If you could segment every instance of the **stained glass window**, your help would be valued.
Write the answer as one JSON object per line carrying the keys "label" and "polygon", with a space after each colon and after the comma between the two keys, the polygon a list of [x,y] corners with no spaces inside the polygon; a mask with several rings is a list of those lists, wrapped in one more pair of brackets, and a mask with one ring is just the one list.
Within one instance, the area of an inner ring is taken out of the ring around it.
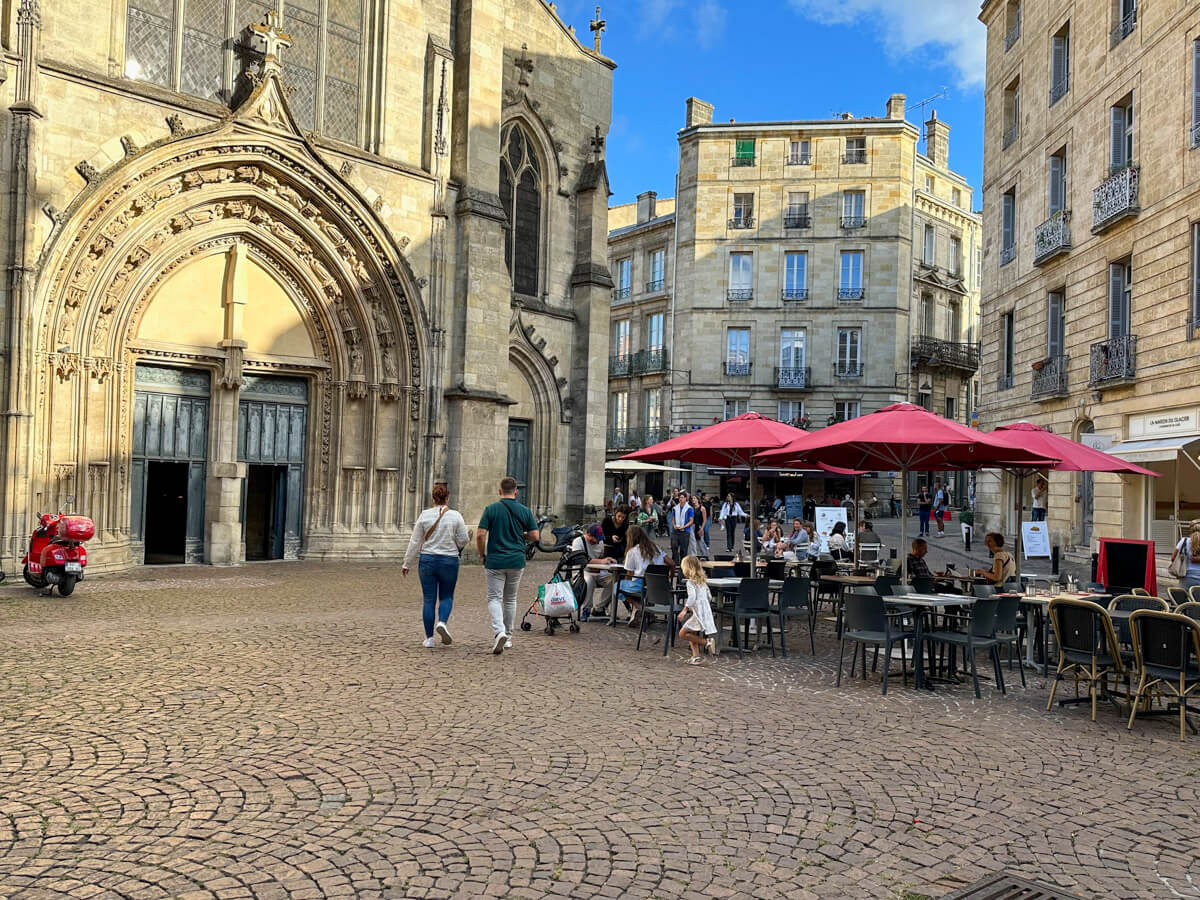
{"label": "stained glass window", "polygon": [[538,292],[542,187],[540,177],[540,166],[534,149],[528,137],[516,123],[507,125],[501,135],[500,195],[508,223],[505,235],[505,259],[517,293],[536,296]]}

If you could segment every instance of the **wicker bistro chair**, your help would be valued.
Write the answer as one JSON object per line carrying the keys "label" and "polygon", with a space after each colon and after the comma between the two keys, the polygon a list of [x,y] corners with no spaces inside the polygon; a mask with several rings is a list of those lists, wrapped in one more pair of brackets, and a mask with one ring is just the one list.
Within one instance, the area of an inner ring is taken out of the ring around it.
{"label": "wicker bistro chair", "polygon": [[882,694],[887,693],[892,648],[895,643],[900,643],[902,660],[902,677],[906,684],[908,675],[905,642],[915,639],[915,631],[911,626],[911,611],[907,609],[888,610],[883,598],[870,588],[858,588],[846,593],[844,600],[844,625],[841,636],[837,685],[841,686],[845,641],[855,642],[850,673],[852,678],[861,646],[862,664],[862,678],[866,679],[866,647],[872,644],[877,650],[882,644],[885,659],[882,677]]}
{"label": "wicker bistro chair", "polygon": [[[723,619],[732,619],[734,641],[737,646],[739,660],[744,658],[744,645],[749,643],[750,622],[756,618],[766,621],[767,635],[772,657],[775,656],[774,638],[771,623],[772,612],[769,601],[769,581],[764,578],[745,578],[740,582],[733,607],[721,607],[714,611]],[[744,624],[744,636],[739,637],[739,625]]]}
{"label": "wicker bistro chair", "polygon": [[1139,678],[1127,727],[1131,729],[1141,701],[1148,700],[1150,689],[1168,691],[1178,699],[1180,741],[1186,738],[1188,697],[1200,687],[1200,623],[1187,616],[1152,610],[1139,610],[1132,613],[1130,623]]}
{"label": "wicker bistro chair", "polygon": [[[1131,612],[1141,610],[1170,611],[1170,605],[1161,598],[1153,596],[1145,592],[1141,593],[1134,592],[1115,596],[1109,601],[1108,608],[1109,612],[1118,611]],[[1127,619],[1113,621],[1115,629],[1122,646],[1132,648],[1132,639]],[[1132,659],[1131,650],[1126,652],[1126,662]]]}
{"label": "wicker bistro chair", "polygon": [[783,579],[783,587],[778,593],[778,599],[773,611],[777,616],[782,656],[786,658],[788,654],[786,646],[786,631],[788,620],[802,618],[807,624],[810,637],[810,652],[815,656],[815,643],[813,634],[815,613],[812,598],[812,589],[810,579],[793,577]]}
{"label": "wicker bistro chair", "polygon": [[1172,606],[1177,607],[1185,603],[1189,602],[1189,598],[1187,590],[1181,587],[1167,587],[1168,601]]}
{"label": "wicker bistro chair", "polygon": [[1183,615],[1200,622],[1200,603],[1194,602],[1188,602],[1180,604],[1174,611],[1178,614]]}
{"label": "wicker bistro chair", "polygon": [[665,633],[663,643],[663,655],[666,656],[674,640],[676,625],[676,617],[683,605],[679,598],[679,591],[672,587],[669,575],[664,572],[654,572],[648,571],[644,580],[644,593],[641,599],[642,611],[638,637],[635,649],[639,650],[642,638],[646,631],[649,618],[653,615],[665,617]]}
{"label": "wicker bistro chair", "polygon": [[1150,595],[1149,591],[1144,588],[1140,587],[1135,587],[1131,589],[1130,593],[1137,596],[1149,597]]}
{"label": "wicker bistro chair", "polygon": [[1071,598],[1055,598],[1050,602],[1049,615],[1059,649],[1059,660],[1046,709],[1052,708],[1058,683],[1069,672],[1075,676],[1077,689],[1080,679],[1088,683],[1088,697],[1062,700],[1059,705],[1082,702],[1090,698],[1092,722],[1096,717],[1097,687],[1103,691],[1110,675],[1120,678],[1126,674],[1112,620],[1104,608],[1090,601]]}
{"label": "wicker bistro chair", "polygon": [[976,698],[981,698],[975,655],[981,650],[989,653],[993,663],[996,682],[1002,693],[1006,693],[999,651],[1002,641],[997,635],[997,620],[1000,600],[993,598],[978,600],[973,606],[964,609],[959,613],[943,615],[943,622],[948,625],[956,623],[963,627],[962,631],[946,628],[925,633],[922,639],[931,644],[941,644],[953,649],[961,648],[964,652],[964,666],[969,659]]}
{"label": "wicker bistro chair", "polygon": [[1200,585],[1194,585],[1188,589],[1189,601],[1192,602],[1200,602]]}

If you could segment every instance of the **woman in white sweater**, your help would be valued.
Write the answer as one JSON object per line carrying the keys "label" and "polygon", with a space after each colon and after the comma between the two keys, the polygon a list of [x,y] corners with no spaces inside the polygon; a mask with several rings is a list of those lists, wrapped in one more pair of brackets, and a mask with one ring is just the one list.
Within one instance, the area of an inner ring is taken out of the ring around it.
{"label": "woman in white sweater", "polygon": [[444,645],[453,642],[447,624],[452,608],[454,590],[458,576],[461,551],[470,538],[462,515],[448,506],[448,488],[443,484],[436,484],[432,491],[433,506],[423,511],[415,523],[401,573],[406,576],[414,563],[418,563],[418,570],[423,596],[423,621],[425,633],[424,646],[431,649],[434,645],[435,630]]}

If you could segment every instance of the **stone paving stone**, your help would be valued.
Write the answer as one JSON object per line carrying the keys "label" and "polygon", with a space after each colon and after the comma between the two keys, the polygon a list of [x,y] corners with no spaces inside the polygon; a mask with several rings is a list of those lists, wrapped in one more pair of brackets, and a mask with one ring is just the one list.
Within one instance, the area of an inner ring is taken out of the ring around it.
{"label": "stone paving stone", "polygon": [[[1177,742],[1173,720],[1140,721],[1127,733],[1120,710],[1104,704],[1094,725],[1083,707],[1045,712],[1046,679],[1032,675],[1025,690],[1013,671],[1007,697],[986,686],[980,701],[966,683],[919,694],[896,678],[884,699],[876,676],[834,684],[838,651],[828,622],[819,624],[817,655],[721,657],[694,669],[683,664],[683,651],[633,650],[634,631],[587,624],[579,635],[517,632],[512,652],[490,654],[481,570],[464,567],[451,620],[455,644],[423,649],[417,583],[383,562],[356,567],[302,563],[256,565],[237,570],[173,567],[85,581],[70,599],[41,597],[23,587],[0,587],[0,898],[169,897],[214,898],[439,897],[901,898],[905,891],[937,897],[1003,868],[1090,897],[1199,897],[1198,738]],[[526,575],[523,603],[551,568],[541,560]]]}

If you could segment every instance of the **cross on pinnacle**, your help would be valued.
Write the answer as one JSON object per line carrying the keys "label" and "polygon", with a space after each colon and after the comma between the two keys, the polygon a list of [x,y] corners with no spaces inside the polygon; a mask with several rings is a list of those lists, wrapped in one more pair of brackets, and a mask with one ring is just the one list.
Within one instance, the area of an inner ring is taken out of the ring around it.
{"label": "cross on pinnacle", "polygon": [[595,157],[597,161],[602,157],[605,140],[598,125],[596,125],[594,137],[590,139],[591,146]]}
{"label": "cross on pinnacle", "polygon": [[519,86],[527,87],[530,83],[529,76],[533,71],[534,67],[534,62],[528,55],[528,51],[527,44],[522,43],[522,55],[514,58],[514,64],[518,69],[520,73],[518,82]]}
{"label": "cross on pinnacle", "polygon": [[293,42],[289,35],[280,30],[281,22],[279,13],[277,9],[269,10],[263,23],[250,25],[251,32],[262,39],[264,46],[264,68],[273,64],[277,66],[281,65],[280,52],[292,46]]}
{"label": "cross on pinnacle", "polygon": [[595,19],[591,21],[589,26],[594,35],[594,49],[596,53],[600,53],[602,33],[606,30],[606,21],[601,18],[601,7],[597,5]]}

